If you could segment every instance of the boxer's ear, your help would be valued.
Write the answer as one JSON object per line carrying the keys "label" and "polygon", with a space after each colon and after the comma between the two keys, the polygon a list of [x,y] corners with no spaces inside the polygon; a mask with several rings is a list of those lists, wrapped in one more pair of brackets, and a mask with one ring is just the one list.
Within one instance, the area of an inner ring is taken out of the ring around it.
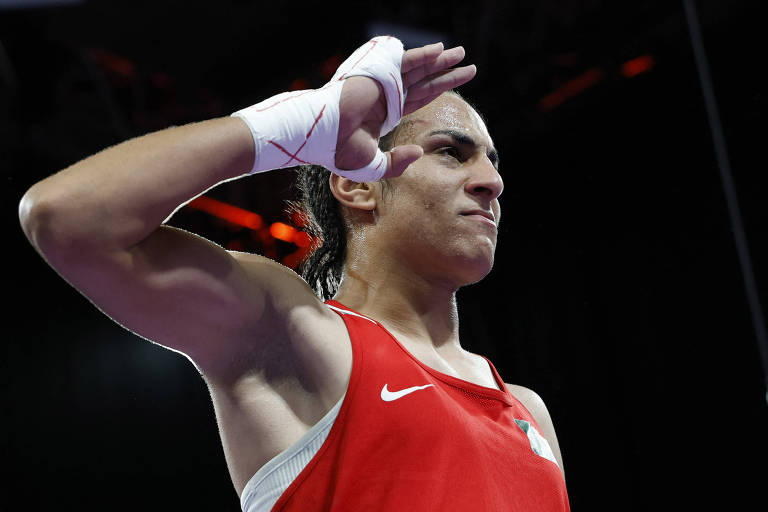
{"label": "boxer's ear", "polygon": [[346,207],[361,210],[371,211],[375,209],[377,205],[377,200],[375,192],[375,187],[370,183],[359,183],[344,177],[331,173],[329,180],[330,189],[332,193],[341,204]]}

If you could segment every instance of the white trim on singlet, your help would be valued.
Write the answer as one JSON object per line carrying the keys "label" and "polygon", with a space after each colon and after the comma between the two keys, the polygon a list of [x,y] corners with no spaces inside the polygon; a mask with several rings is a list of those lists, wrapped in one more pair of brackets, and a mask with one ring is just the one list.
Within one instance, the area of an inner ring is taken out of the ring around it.
{"label": "white trim on singlet", "polygon": [[315,455],[325,441],[331,429],[341,407],[344,397],[343,395],[340,400],[330,409],[327,414],[296,442],[269,461],[253,475],[246,485],[241,496],[241,507],[244,512],[268,512],[287,488]]}
{"label": "white trim on singlet", "polygon": [[377,325],[380,325],[376,321],[370,318],[360,314],[347,310],[342,309],[328,304],[326,304],[326,306],[340,313],[359,317],[367,320]]}
{"label": "white trim on singlet", "polygon": [[[287,488],[315,455],[327,438],[341,407],[344,397],[343,395],[340,400],[312,427],[297,441],[285,450],[274,457],[258,470],[247,482],[240,499],[243,512],[268,512]],[[357,313],[326,304],[326,306],[340,313],[360,317],[378,325],[376,321]]]}

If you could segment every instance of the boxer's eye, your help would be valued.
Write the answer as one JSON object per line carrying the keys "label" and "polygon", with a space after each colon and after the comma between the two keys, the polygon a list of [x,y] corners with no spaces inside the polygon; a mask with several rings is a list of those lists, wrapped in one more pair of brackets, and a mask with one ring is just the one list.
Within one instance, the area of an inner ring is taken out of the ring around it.
{"label": "boxer's eye", "polygon": [[459,149],[453,146],[447,146],[437,149],[437,153],[459,160],[461,159],[461,155]]}

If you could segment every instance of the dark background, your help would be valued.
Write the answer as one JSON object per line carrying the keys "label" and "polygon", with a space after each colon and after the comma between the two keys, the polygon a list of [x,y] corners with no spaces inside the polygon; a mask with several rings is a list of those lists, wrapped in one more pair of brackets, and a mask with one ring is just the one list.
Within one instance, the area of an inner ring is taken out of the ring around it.
{"label": "dark background", "polygon": [[[32,183],[90,154],[124,139],[166,127],[223,115],[293,86],[320,86],[332,66],[375,33],[394,32],[410,46],[441,40],[467,48],[467,62],[478,64],[478,78],[460,90],[484,113],[501,157],[504,180],[503,215],[495,269],[482,283],[459,291],[462,343],[492,358],[505,380],[535,389],[546,402],[557,428],[573,510],[765,509],[768,414],[758,349],[681,1],[447,1],[428,3],[382,2],[157,2],[120,0],[48,7],[0,8],[0,166],[2,173],[6,301],[3,323],[0,510],[240,510],[221,452],[214,415],[204,383],[187,359],[142,340],[112,323],[45,265],[23,237],[15,214],[19,199]],[[757,78],[765,65],[765,2],[716,0],[696,3],[761,302],[768,300],[764,142],[768,117],[764,82]],[[284,170],[222,185],[208,195],[261,214],[269,222],[285,220],[283,200],[292,198],[291,173]],[[268,251],[277,259],[297,248],[289,243],[270,241],[204,213],[182,209],[173,221],[227,246]],[[651,69],[631,78],[622,74],[622,64],[641,56],[650,56]],[[559,89],[572,94],[557,105],[540,101]],[[586,77],[598,77],[587,87],[576,87]]]}

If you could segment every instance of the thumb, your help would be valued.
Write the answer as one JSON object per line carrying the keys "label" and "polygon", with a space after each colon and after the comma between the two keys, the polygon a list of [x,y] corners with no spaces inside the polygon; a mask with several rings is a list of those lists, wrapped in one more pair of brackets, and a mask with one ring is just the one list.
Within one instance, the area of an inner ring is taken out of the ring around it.
{"label": "thumb", "polygon": [[386,179],[398,177],[403,174],[409,165],[419,159],[423,154],[422,146],[412,145],[406,145],[398,146],[386,153],[387,159],[387,169],[382,179]]}

